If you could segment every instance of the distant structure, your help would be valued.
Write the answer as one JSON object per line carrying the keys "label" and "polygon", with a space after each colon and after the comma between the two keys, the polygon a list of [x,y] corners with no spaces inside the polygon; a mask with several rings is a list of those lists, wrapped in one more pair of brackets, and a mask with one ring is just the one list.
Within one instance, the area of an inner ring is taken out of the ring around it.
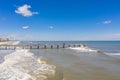
{"label": "distant structure", "polygon": [[63,48],[61,49],[72,47],[81,47],[84,45],[82,44],[69,44],[65,43],[67,44],[63,43],[60,43],[56,44],[52,43],[46,44],[37,44],[31,43],[33,44],[30,43],[26,43],[28,44],[0,44],[0,50],[14,50],[18,47],[22,48],[23,49],[59,49]]}
{"label": "distant structure", "polygon": [[8,42],[9,40],[9,38],[4,39],[0,38],[0,42]]}

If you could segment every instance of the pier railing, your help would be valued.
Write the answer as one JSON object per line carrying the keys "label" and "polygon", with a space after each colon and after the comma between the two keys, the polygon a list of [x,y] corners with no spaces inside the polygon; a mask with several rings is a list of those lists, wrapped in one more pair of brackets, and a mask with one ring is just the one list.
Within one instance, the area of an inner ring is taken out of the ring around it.
{"label": "pier railing", "polygon": [[0,45],[0,50],[5,50],[14,49],[14,50],[18,47],[25,49],[57,49],[64,48],[73,47],[77,47],[86,46],[82,44],[68,44],[62,43],[64,44],[20,44],[14,45],[10,44],[6,44],[2,45],[4,44]]}

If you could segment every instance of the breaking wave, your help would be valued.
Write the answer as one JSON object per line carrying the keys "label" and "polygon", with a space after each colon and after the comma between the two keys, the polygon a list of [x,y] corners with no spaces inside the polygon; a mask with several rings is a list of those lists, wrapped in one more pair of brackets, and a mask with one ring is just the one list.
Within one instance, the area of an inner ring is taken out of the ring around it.
{"label": "breaking wave", "polygon": [[115,56],[120,56],[120,53],[105,53],[106,55]]}
{"label": "breaking wave", "polygon": [[85,46],[80,46],[82,47],[70,47],[67,49],[75,50],[81,52],[92,52],[99,53],[103,53],[103,52],[99,50],[95,50]]}
{"label": "breaking wave", "polygon": [[42,58],[41,57],[37,59],[33,54],[34,53],[29,52],[29,50],[23,49],[18,48],[15,52],[12,53],[5,56],[4,58],[4,62],[0,64],[0,80],[49,80],[49,77],[53,77],[54,78],[56,72],[55,69],[56,71],[56,66],[47,64],[45,60]]}

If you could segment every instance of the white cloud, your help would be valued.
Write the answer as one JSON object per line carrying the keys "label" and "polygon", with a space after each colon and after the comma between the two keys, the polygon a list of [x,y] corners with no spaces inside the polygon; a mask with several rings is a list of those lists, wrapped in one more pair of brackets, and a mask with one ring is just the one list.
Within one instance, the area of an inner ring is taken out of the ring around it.
{"label": "white cloud", "polygon": [[108,21],[104,21],[103,24],[109,24],[113,21],[110,20],[106,20]]}
{"label": "white cloud", "polygon": [[49,29],[53,29],[54,27],[53,26],[49,26]]}
{"label": "white cloud", "polygon": [[30,28],[28,27],[30,26],[24,26],[21,28],[26,29]]}
{"label": "white cloud", "polygon": [[28,9],[32,7],[31,6],[26,4],[25,5],[18,7],[16,11],[15,9],[15,13],[20,14],[23,16],[28,17],[35,15],[33,14],[38,14],[38,12],[33,12]]}

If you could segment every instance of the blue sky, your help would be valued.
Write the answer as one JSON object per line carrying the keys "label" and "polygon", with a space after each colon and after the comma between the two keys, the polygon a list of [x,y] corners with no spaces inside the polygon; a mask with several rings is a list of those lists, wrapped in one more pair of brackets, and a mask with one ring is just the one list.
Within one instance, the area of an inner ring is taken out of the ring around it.
{"label": "blue sky", "polygon": [[11,39],[26,40],[120,40],[120,0],[0,0],[0,37],[5,38],[7,37]]}

